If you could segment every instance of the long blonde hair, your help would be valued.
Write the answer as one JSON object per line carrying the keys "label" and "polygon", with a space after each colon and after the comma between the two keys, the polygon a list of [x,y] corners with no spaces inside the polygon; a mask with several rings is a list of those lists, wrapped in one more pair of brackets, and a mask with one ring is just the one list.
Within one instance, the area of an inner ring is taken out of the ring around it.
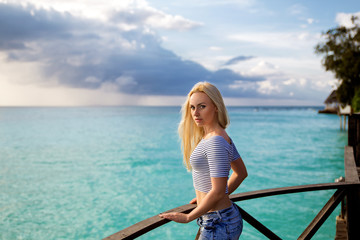
{"label": "long blonde hair", "polygon": [[190,159],[190,155],[197,145],[201,140],[204,134],[203,128],[197,126],[192,118],[190,107],[190,98],[192,94],[198,92],[202,92],[206,94],[212,101],[216,107],[218,111],[217,118],[219,125],[224,129],[228,126],[230,122],[226,108],[221,94],[219,90],[213,85],[207,82],[200,82],[195,84],[189,93],[188,92],[187,98],[181,109],[182,114],[182,118],[178,127],[178,131],[181,142],[181,147],[183,154],[183,158],[184,164],[188,170],[191,170]]}

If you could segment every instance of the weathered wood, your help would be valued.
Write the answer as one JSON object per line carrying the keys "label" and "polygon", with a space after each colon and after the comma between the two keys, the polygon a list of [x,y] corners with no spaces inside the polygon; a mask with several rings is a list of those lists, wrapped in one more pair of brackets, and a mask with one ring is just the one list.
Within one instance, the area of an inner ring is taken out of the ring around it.
{"label": "weathered wood", "polygon": [[[360,114],[354,114],[349,118],[348,139],[348,146],[345,147],[345,157],[344,161],[345,165],[345,182],[354,182],[359,183],[359,174],[357,168],[360,164]],[[346,199],[346,217],[348,240],[356,240],[360,239],[360,187],[357,187],[348,192]]]}
{"label": "weathered wood", "polygon": [[360,143],[358,143],[355,147],[354,145],[353,151],[354,149],[355,162],[357,167],[360,167]]}
{"label": "weathered wood", "polygon": [[285,187],[276,188],[254,191],[246,192],[244,193],[234,194],[230,196],[230,199],[235,202],[264,197],[286,194],[305,192],[322,190],[341,189],[353,188],[360,185],[359,183],[345,182],[340,182],[336,183],[326,183],[316,184],[304,185]]}
{"label": "weathered wood", "polygon": [[[348,238],[349,240],[356,239],[356,240],[360,239],[360,227],[359,229],[360,221],[360,189],[359,187],[348,193],[346,202],[347,206],[347,226]],[[344,163],[345,167],[345,181],[350,182],[359,183],[359,177],[353,151],[353,147],[349,146],[346,146],[345,149]]]}
{"label": "weathered wood", "polygon": [[359,182],[359,176],[358,174],[354,156],[353,147],[349,146],[345,146],[344,156],[345,174],[345,181],[348,182]]}
{"label": "weathered wood", "polygon": [[[278,188],[255,191],[236,194],[230,196],[230,199],[235,202],[258,198],[263,197],[275,196],[275,195],[295,193],[311,191],[325,190],[336,189],[344,189],[353,188],[360,185],[360,183],[352,183],[341,182],[337,183],[329,183],[295,186]],[[133,239],[142,235],[156,228],[169,222],[169,220],[163,219],[157,215],[137,223],[114,234],[103,239],[109,240],[122,239]],[[187,213],[194,209],[196,205],[192,204],[188,204],[172,209],[166,212],[178,212]]]}
{"label": "weathered wood", "polygon": [[344,197],[346,193],[346,190],[337,190],[317,215],[308,226],[298,239],[304,240],[311,239],[313,236],[333,211],[341,201]]}
{"label": "weathered wood", "polygon": [[346,220],[343,218],[339,216],[337,216],[336,219],[336,231],[335,240],[348,240],[347,235],[347,227]]}
{"label": "weathered wood", "polygon": [[357,121],[355,115],[351,115],[349,118],[348,125],[348,145],[351,146],[355,146],[357,142]]}
{"label": "weathered wood", "polygon": [[[166,219],[161,218],[157,215],[152,217],[151,217],[135,224],[116,233],[108,237],[104,238],[104,240],[133,239],[138,237],[156,228],[169,222],[171,221]],[[176,212],[187,213],[194,209],[197,206],[194,204],[187,204],[167,211],[165,212]]]}
{"label": "weathered wood", "polygon": [[351,191],[347,194],[346,202],[347,208],[346,220],[347,224],[348,239],[351,240],[359,240],[360,238],[360,188],[359,186]]}
{"label": "weathered wood", "polygon": [[355,117],[353,118],[356,119],[356,129],[351,129],[353,130],[348,129],[351,131],[354,131],[355,140],[355,144],[353,145],[356,145],[360,143],[360,114],[355,114],[351,116]]}

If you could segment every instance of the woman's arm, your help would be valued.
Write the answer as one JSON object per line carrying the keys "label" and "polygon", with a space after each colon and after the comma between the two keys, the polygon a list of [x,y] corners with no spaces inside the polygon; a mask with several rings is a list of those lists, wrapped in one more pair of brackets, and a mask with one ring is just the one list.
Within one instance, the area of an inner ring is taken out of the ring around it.
{"label": "woman's arm", "polygon": [[177,222],[182,223],[186,223],[190,222],[206,213],[210,210],[215,207],[218,202],[226,196],[227,196],[226,191],[227,178],[225,177],[221,177],[219,178],[211,178],[212,186],[212,188],[206,195],[202,200],[200,204],[192,211],[188,214],[179,213],[175,212],[169,213],[164,213],[159,215],[160,217],[168,219]]}
{"label": "woman's arm", "polygon": [[231,167],[233,171],[233,172],[229,179],[228,184],[228,189],[229,195],[236,190],[243,181],[248,175],[245,165],[241,157],[236,160],[231,162]]}

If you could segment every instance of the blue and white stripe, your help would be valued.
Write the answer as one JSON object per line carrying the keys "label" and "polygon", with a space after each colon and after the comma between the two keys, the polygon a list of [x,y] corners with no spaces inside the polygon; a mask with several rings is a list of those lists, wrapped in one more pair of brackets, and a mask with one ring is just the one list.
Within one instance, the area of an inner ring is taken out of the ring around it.
{"label": "blue and white stripe", "polygon": [[[209,192],[212,188],[211,181],[211,177],[228,177],[231,167],[230,163],[236,159],[241,158],[235,146],[231,140],[231,145],[221,136],[214,136],[208,139],[202,139],[195,149],[191,155],[190,159],[190,163],[192,167],[192,172],[194,187],[197,190],[203,192]],[[226,193],[228,193],[228,189],[226,187]]]}

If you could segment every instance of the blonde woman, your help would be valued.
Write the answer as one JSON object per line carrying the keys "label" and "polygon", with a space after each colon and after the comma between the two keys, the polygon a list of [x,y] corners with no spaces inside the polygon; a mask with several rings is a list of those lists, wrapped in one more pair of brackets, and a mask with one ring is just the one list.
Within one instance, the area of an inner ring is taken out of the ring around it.
{"label": "blonde woman", "polygon": [[[247,170],[234,144],[228,135],[225,130],[229,123],[229,118],[220,91],[213,85],[206,82],[198,82],[189,93],[187,99],[182,108],[182,119],[179,125],[179,134],[182,142],[182,146],[184,162],[188,170],[192,170],[193,180],[196,196],[190,203],[197,203],[197,207],[188,214],[173,212],[160,214],[160,217],[181,223],[187,223],[197,219],[197,222],[200,227],[200,234],[199,239],[238,239],[242,231],[243,222],[239,211],[235,204],[229,199],[229,195],[238,187],[247,176]],[[231,168],[233,171],[229,179],[229,172]]]}

